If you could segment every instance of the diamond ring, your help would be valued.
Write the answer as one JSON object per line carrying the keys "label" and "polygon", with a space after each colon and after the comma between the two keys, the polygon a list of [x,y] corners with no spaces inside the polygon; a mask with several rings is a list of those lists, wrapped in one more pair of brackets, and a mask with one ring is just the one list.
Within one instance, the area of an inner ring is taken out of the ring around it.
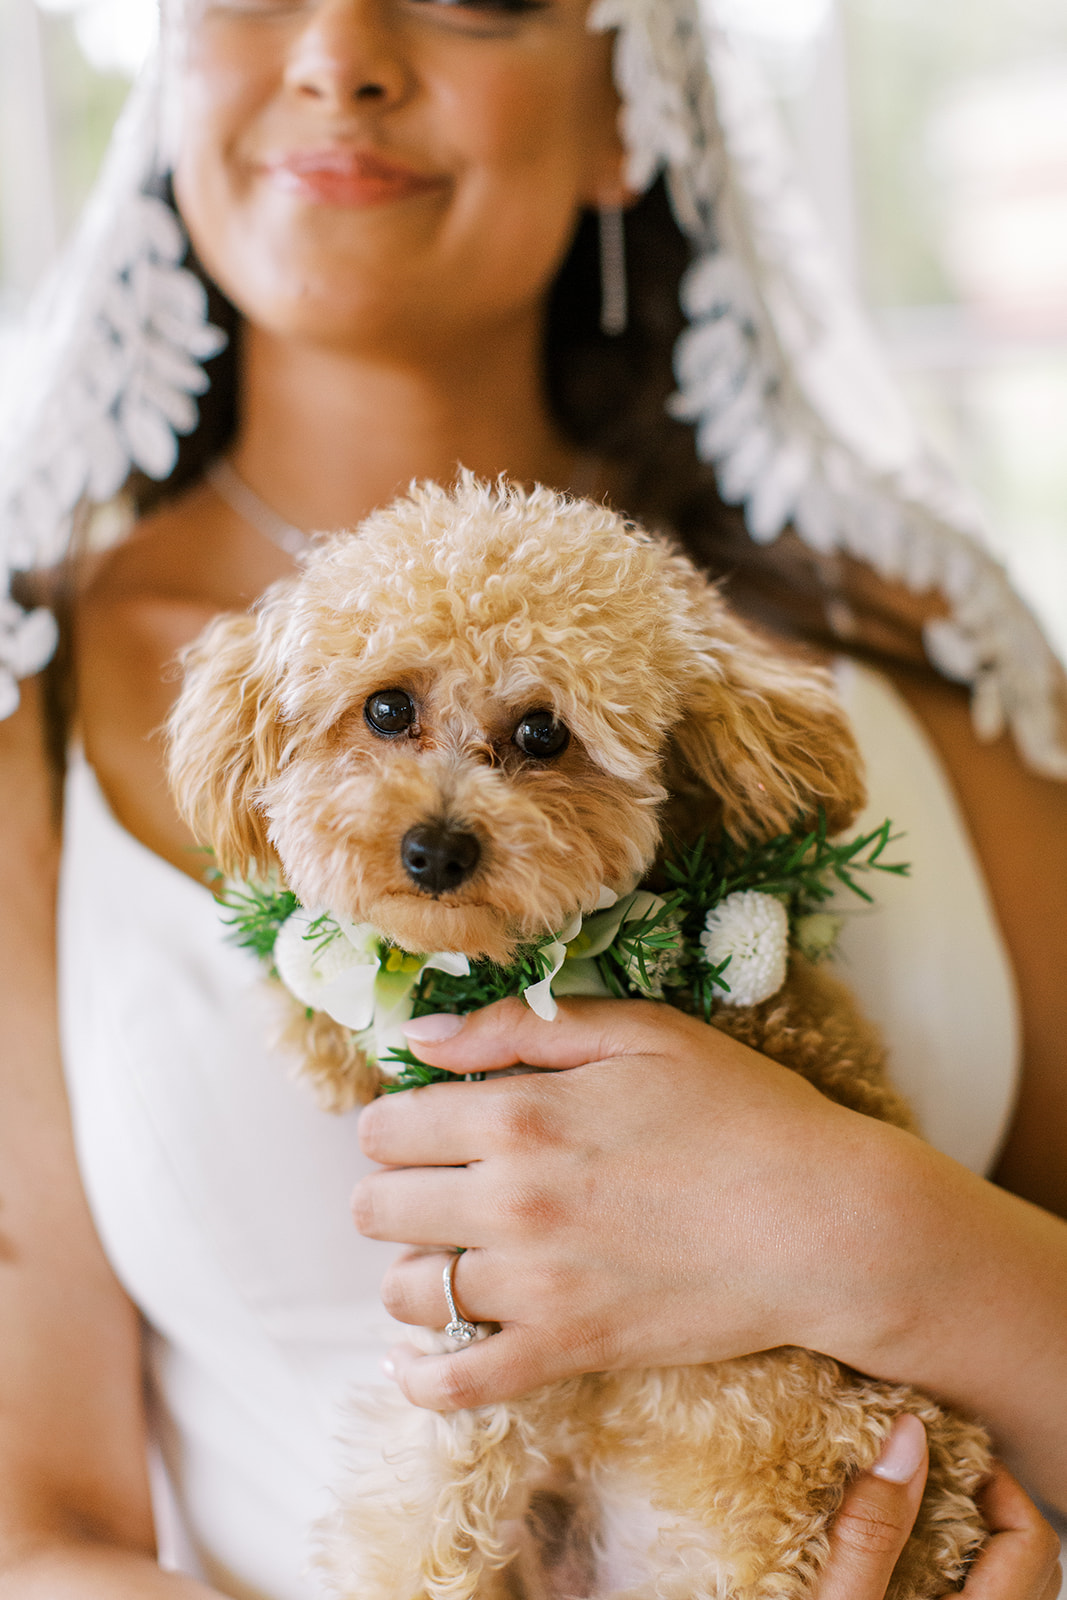
{"label": "diamond ring", "polygon": [[451,1319],[444,1331],[446,1335],[462,1346],[469,1345],[477,1336],[477,1326],[465,1319],[458,1310],[454,1299],[453,1276],[460,1252],[450,1257],[443,1271],[443,1285]]}

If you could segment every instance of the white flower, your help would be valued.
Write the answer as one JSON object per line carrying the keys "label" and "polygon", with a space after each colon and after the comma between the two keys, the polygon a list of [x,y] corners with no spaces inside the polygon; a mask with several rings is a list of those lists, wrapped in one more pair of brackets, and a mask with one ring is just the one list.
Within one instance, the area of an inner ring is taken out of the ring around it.
{"label": "white flower", "polygon": [[794,942],[805,958],[813,963],[817,963],[830,955],[834,950],[843,925],[843,918],[828,912],[812,912],[796,920],[793,930]]}
{"label": "white flower", "polygon": [[[584,957],[593,953],[581,935],[613,908],[618,908],[619,919],[624,905],[610,888],[600,884],[595,906],[589,914],[579,911],[574,914],[564,929],[544,950],[550,961],[550,967],[544,979],[524,990],[523,997],[532,1010],[545,1020],[554,1021],[558,1013],[555,994],[605,995],[609,993],[591,961],[576,962],[576,953]],[[569,948],[577,939],[581,948]],[[564,972],[565,961],[569,970]]]}
{"label": "white flower", "polygon": [[582,914],[578,911],[552,943],[546,946],[544,952],[550,963],[549,969],[544,978],[537,983],[528,987],[523,993],[525,1001],[536,1014],[545,1020],[554,1021],[559,1011],[552,990],[553,981],[562,968],[567,955],[567,944],[581,933],[583,922]]}
{"label": "white flower", "polygon": [[282,981],[301,1004],[328,1014],[343,1025],[359,1030],[369,1027],[375,1016],[375,981],[380,967],[379,935],[369,927],[354,925],[317,938],[315,927],[322,914],[300,907],[291,914],[279,931],[274,948],[274,961]]}
{"label": "white flower", "polygon": [[752,889],[729,894],[707,917],[700,943],[709,966],[718,966],[729,958],[729,964],[723,975],[730,988],[720,996],[723,1003],[737,1006],[756,1004],[776,993],[785,980],[788,960],[789,927],[786,909],[776,897]]}
{"label": "white flower", "polygon": [[[598,956],[617,943],[627,923],[656,919],[666,904],[661,897],[649,891],[637,889],[610,909],[585,919],[581,934],[569,945],[566,966],[561,976],[568,986],[556,984],[556,993],[595,992],[587,989],[577,990],[568,976],[568,969],[593,965],[590,959]],[[670,945],[645,955],[644,970],[636,953],[632,952],[622,960],[623,969],[632,984],[650,998],[662,999],[664,982],[677,968],[681,955],[681,935],[675,921],[667,920],[660,925],[675,936]],[[610,992],[602,982],[599,992]]]}
{"label": "white flower", "polygon": [[[545,978],[524,990],[524,998],[536,1014],[553,1021],[557,1014],[556,995],[610,996],[611,992],[601,976],[595,959],[614,944],[625,923],[653,916],[662,909],[665,901],[650,892],[638,890],[618,900],[611,890],[601,889],[595,910],[585,916],[578,912],[545,951],[552,963]],[[647,983],[636,957],[626,963],[626,971],[632,982],[652,998],[662,998],[664,978],[677,966],[680,954],[680,948],[662,950],[646,963]]]}
{"label": "white flower", "polygon": [[382,934],[374,927],[300,907],[281,925],[272,954],[280,978],[297,1000],[364,1035],[361,1042],[367,1053],[380,1058],[390,1051],[405,1048],[402,1026],[412,1013],[412,993],[423,971],[429,968],[462,977],[470,973],[467,957],[454,952],[411,954],[383,945]]}
{"label": "white flower", "polygon": [[469,976],[470,966],[467,957],[456,952],[439,952],[428,955],[407,953],[393,946],[383,948],[383,958],[374,982],[374,1007],[372,1028],[361,1041],[364,1050],[385,1068],[389,1068],[388,1055],[408,1049],[403,1025],[411,1017],[413,1009],[412,995],[424,971],[428,969],[441,971],[454,976]]}

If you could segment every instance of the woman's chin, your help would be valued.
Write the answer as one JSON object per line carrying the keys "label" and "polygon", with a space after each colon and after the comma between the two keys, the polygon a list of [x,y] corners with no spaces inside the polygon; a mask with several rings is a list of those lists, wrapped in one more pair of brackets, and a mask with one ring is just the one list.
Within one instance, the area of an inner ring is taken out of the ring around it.
{"label": "woman's chin", "polygon": [[[320,345],[353,350],[409,348],[414,338],[427,338],[446,314],[434,290],[442,290],[446,271],[438,256],[434,214],[423,215],[411,206],[352,211],[344,207],[301,205],[276,213],[251,210],[246,231],[234,241],[209,236],[203,245],[208,269],[252,326],[275,336],[306,338]],[[461,292],[461,285],[453,285],[444,307]]]}

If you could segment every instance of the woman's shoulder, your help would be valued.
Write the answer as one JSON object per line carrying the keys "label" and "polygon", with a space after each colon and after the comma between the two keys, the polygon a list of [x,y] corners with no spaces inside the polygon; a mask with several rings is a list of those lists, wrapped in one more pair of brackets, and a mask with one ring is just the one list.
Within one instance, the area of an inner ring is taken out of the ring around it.
{"label": "woman's shoulder", "polygon": [[137,601],[153,604],[169,603],[209,608],[212,613],[249,600],[257,574],[242,571],[242,558],[247,562],[249,550],[242,547],[241,527],[205,483],[197,483],[131,523],[121,540],[81,560],[77,604],[100,607]]}
{"label": "woman's shoulder", "polygon": [[245,609],[265,585],[278,576],[278,554],[240,525],[204,486],[197,486],[137,524],[124,542],[88,561],[73,602],[72,637],[77,732],[114,810],[126,828],[158,853],[182,866],[188,859],[189,838],[173,810],[163,775],[162,730],[180,680],[179,653],[219,611]]}

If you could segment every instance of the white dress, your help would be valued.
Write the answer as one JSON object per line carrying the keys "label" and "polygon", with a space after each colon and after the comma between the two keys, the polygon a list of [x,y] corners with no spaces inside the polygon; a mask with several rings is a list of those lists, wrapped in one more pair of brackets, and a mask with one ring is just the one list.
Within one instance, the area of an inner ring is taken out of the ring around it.
{"label": "white dress", "polygon": [[[322,1592],[311,1561],[313,1523],[329,1506],[329,1484],[338,1481],[345,1395],[381,1381],[378,1360],[397,1331],[380,1310],[376,1288],[395,1247],[363,1241],[349,1218],[349,1195],[368,1164],[358,1150],[355,1115],[327,1116],[268,1045],[270,1006],[255,959],[231,946],[210,893],[150,852],[116,823],[88,765],[75,754],[69,776],[60,908],[61,1010],[66,1064],[79,1158],[98,1230],[115,1270],[145,1319],[147,1360],[160,1444],[192,1549],[187,1561],[223,1593],[244,1600],[312,1600]],[[851,915],[840,954],[844,972],[887,1034],[899,1083],[912,1098],[934,1143],[978,1171],[990,1167],[1011,1112],[1018,1064],[1018,1021],[1012,977],[981,876],[946,780],[924,735],[894,691],[872,672],[845,664],[839,679],[868,761],[873,821],[888,815],[908,835],[900,850],[914,864],[911,880],[880,884],[878,910]]]}

